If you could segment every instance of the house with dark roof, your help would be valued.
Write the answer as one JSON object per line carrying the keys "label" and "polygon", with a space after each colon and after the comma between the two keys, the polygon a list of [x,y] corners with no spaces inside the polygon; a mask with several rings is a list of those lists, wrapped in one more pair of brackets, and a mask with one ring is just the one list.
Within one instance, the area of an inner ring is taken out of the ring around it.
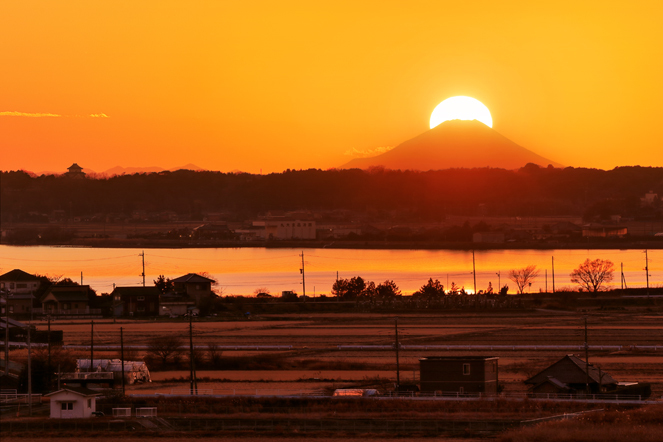
{"label": "house with dark roof", "polygon": [[35,275],[26,272],[19,269],[15,269],[0,276],[0,291],[5,291],[14,294],[31,294],[35,292],[39,289],[41,282],[40,278]]}
{"label": "house with dark roof", "polygon": [[56,285],[50,287],[41,298],[42,309],[44,314],[90,314],[89,303],[90,290],[88,285]]}
{"label": "house with dark roof", "polygon": [[601,370],[601,368],[587,363],[575,355],[569,354],[534,376],[524,382],[531,386],[531,393],[547,393],[566,394],[583,393],[587,391],[588,383],[590,392],[594,394],[617,390],[618,383],[611,375]]}
{"label": "house with dark roof", "polygon": [[144,287],[140,286],[132,286],[130,287],[116,287],[111,294],[113,302],[112,306],[113,316],[131,316],[135,317],[148,316],[158,316],[160,309],[159,304],[161,292],[157,287],[153,286]]}
{"label": "house with dark roof", "polygon": [[211,302],[212,298],[216,296],[211,290],[211,286],[215,281],[209,278],[193,273],[188,274],[172,280],[174,284],[174,291],[180,295],[186,295],[194,300],[196,307],[200,308],[208,306]]}

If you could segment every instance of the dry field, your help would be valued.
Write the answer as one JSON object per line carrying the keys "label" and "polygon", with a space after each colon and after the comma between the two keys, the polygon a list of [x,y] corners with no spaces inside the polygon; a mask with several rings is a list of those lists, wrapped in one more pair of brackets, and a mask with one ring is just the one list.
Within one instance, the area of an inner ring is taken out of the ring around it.
{"label": "dry field", "polygon": [[[270,358],[278,362],[273,368],[259,370],[249,365],[233,370],[198,371],[199,388],[240,392],[275,390],[279,392],[312,392],[364,384],[373,379],[393,382],[396,376],[395,353],[387,350],[371,351],[338,350],[337,345],[391,345],[394,341],[394,321],[392,315],[369,314],[348,314],[264,315],[248,321],[199,320],[193,324],[194,345],[290,345],[294,349],[287,351],[223,351],[223,358]],[[401,344],[436,345],[450,344],[497,345],[581,345],[585,337],[580,314],[549,311],[513,312],[449,312],[399,315],[399,335]],[[565,351],[510,350],[478,351],[439,351],[407,350],[400,353],[401,380],[409,381],[418,379],[418,358],[437,355],[490,355],[499,357],[500,380],[508,391],[525,391],[524,380],[564,355]],[[663,345],[663,316],[651,312],[625,311],[610,312],[592,311],[588,320],[590,345]],[[592,351],[589,360],[620,381],[651,382],[655,398],[663,394],[663,351],[646,353],[627,348],[619,352]],[[172,320],[111,320],[94,321],[94,345],[119,344],[119,328],[123,328],[125,345],[145,344],[154,337],[176,336],[182,339],[183,344],[188,342],[188,322]],[[168,392],[172,389],[187,387],[188,370],[159,372],[157,367],[151,367],[154,383],[129,387],[128,393]],[[90,341],[90,321],[51,322],[51,329],[63,330],[65,343],[88,345]],[[118,352],[95,351],[95,358],[118,357]],[[79,357],[89,357],[89,352],[77,351]],[[133,352],[132,357],[144,357],[144,352]]]}

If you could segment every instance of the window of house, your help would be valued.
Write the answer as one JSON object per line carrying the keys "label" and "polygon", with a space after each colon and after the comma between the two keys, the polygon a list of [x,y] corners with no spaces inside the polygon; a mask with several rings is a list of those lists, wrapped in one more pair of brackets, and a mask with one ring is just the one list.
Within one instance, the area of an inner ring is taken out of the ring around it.
{"label": "window of house", "polygon": [[117,294],[114,298],[114,300],[119,302],[121,299],[122,298],[118,295]]}
{"label": "window of house", "polygon": [[10,288],[10,289],[14,289],[14,283],[12,282],[9,284]]}
{"label": "window of house", "polygon": [[5,284],[4,282],[0,282],[0,288],[3,289],[5,288]]}
{"label": "window of house", "polygon": [[145,310],[144,306],[138,306],[137,309],[138,312],[144,312]]}
{"label": "window of house", "polygon": [[16,288],[19,289],[23,288],[23,289],[27,288],[27,284],[25,283],[18,283],[17,285],[16,283]]}
{"label": "window of house", "polygon": [[137,301],[145,301],[145,297],[143,296],[138,296],[137,299]]}
{"label": "window of house", "polygon": [[62,402],[61,405],[61,410],[67,411],[65,410],[73,410],[73,402]]}
{"label": "window of house", "polygon": [[14,306],[10,305],[9,308],[9,313],[12,314],[14,313]]}
{"label": "window of house", "polygon": [[202,288],[200,284],[196,284],[196,290],[201,290]]}
{"label": "window of house", "polygon": [[463,375],[470,375],[470,364],[468,363],[464,363],[463,366]]}
{"label": "window of house", "polygon": [[91,408],[92,404],[92,399],[88,398],[87,401],[87,408]]}

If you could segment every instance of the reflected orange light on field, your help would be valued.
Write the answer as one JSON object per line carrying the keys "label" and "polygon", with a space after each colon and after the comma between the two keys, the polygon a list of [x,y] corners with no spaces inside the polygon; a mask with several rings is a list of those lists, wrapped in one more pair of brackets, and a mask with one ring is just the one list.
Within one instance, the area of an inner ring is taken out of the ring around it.
{"label": "reflected orange light on field", "polygon": [[4,0],[0,6],[0,46],[2,97],[0,112],[0,168],[63,172],[73,161],[100,172],[117,165],[174,167],[190,163],[212,170],[279,171],[289,168],[334,167],[349,161],[345,153],[394,146],[427,130],[430,113],[439,102],[451,96],[466,95],[480,100],[492,111],[495,129],[511,140],[561,164],[607,168],[635,164],[663,166],[657,131],[663,94],[663,63],[658,55],[663,35],[661,2],[644,1],[632,6],[622,3],[560,1],[550,5],[527,1],[495,2],[320,2],[116,1],[112,2]]}

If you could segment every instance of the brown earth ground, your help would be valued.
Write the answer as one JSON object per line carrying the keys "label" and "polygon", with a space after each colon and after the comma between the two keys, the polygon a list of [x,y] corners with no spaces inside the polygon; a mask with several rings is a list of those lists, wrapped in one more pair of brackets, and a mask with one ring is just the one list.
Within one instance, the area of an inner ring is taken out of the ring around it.
{"label": "brown earth ground", "polygon": [[[375,313],[330,314],[289,314],[254,316],[252,320],[228,321],[202,319],[193,323],[193,340],[195,345],[291,345],[292,351],[223,351],[224,361],[242,357],[242,366],[232,370],[198,370],[199,388],[217,394],[257,394],[317,393],[334,389],[374,384],[391,385],[397,377],[394,350],[338,350],[337,345],[391,345],[394,341],[394,316]],[[582,345],[584,340],[583,316],[576,312],[523,310],[504,312],[436,312],[399,315],[399,341],[404,345]],[[663,316],[659,307],[614,311],[590,310],[588,321],[590,345],[624,345],[621,351],[590,351],[590,361],[619,381],[651,382],[654,399],[663,395],[663,350],[646,352],[632,349],[634,345],[663,345]],[[418,381],[418,359],[429,356],[491,355],[499,357],[499,376],[505,392],[525,392],[523,381],[568,353],[581,353],[561,350],[501,350],[401,350],[400,355],[401,381]],[[146,345],[151,338],[176,336],[188,344],[188,323],[180,320],[111,320],[94,320],[94,345],[119,344],[120,326],[124,331],[124,345]],[[162,371],[156,361],[150,365],[153,383],[128,386],[127,394],[169,393],[189,386],[186,352],[179,367],[173,365],[169,371]],[[64,344],[90,345],[90,321],[64,320],[50,323],[53,330],[64,330]],[[118,358],[120,352],[95,349],[94,358]],[[11,359],[25,359],[25,350],[13,350]],[[145,351],[128,351],[133,359],[148,356]],[[89,358],[89,351],[73,351],[77,357]],[[45,328],[44,322],[36,324],[40,330]],[[270,363],[264,368],[264,360]]]}

